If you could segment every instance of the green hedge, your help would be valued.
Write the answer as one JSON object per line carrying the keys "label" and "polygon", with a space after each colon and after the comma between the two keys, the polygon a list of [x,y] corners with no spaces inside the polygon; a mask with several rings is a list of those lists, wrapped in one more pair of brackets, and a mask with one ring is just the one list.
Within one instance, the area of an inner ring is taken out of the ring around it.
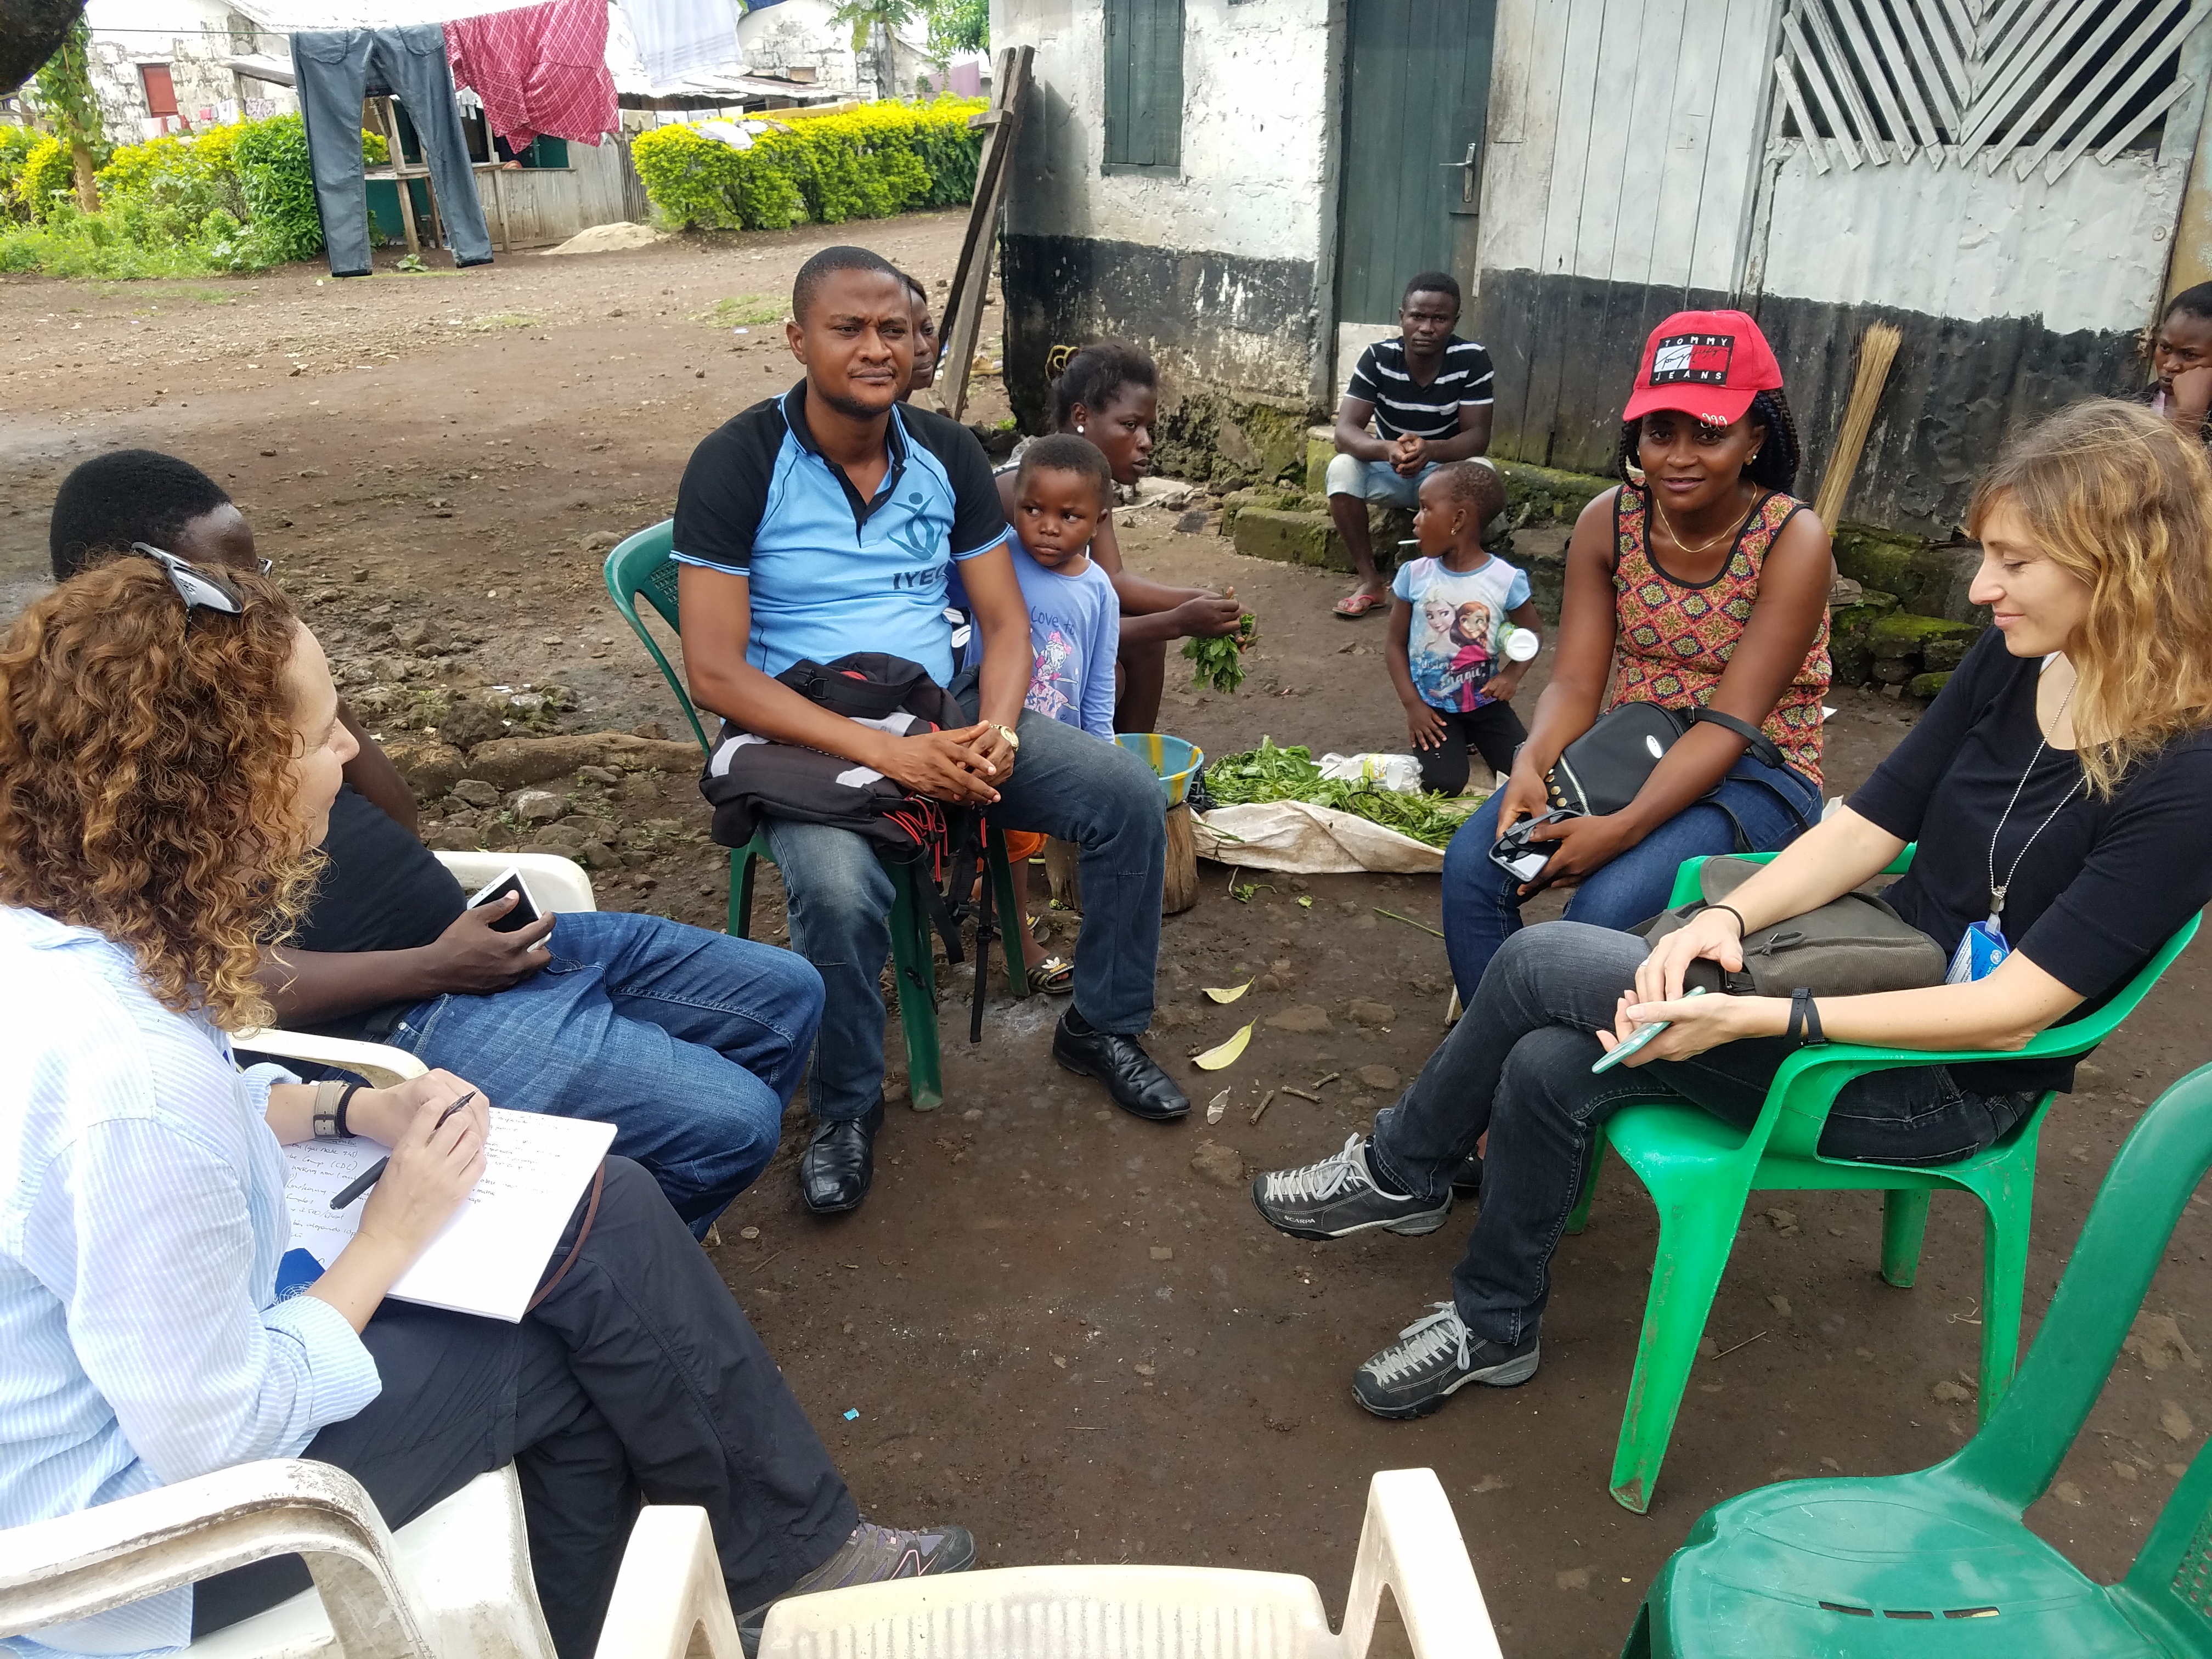
{"label": "green hedge", "polygon": [[973,195],[982,132],[968,125],[969,116],[986,107],[985,100],[946,96],[922,105],[883,100],[844,114],[790,118],[788,126],[755,136],[751,148],[739,150],[685,125],[665,125],[632,139],[632,160],[658,215],[672,226],[714,229],[780,229],[804,222],[830,223],[854,218],[882,217],[917,208],[965,204]]}
{"label": "green hedge", "polygon": [[[323,246],[302,119],[295,113],[124,146],[114,150],[97,173],[102,210],[87,216],[76,209],[67,149],[52,138],[30,149],[17,169],[13,189],[29,228],[0,228],[0,270],[119,277],[203,274],[212,270],[255,269],[311,257]],[[374,166],[387,157],[384,138],[363,132],[364,161]]]}

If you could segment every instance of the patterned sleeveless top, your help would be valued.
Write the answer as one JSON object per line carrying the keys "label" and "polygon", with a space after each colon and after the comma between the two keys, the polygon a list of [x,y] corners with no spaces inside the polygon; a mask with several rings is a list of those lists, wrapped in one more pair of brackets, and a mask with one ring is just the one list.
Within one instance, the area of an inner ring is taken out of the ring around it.
{"label": "patterned sleeveless top", "polygon": [[[1764,560],[1784,526],[1805,505],[1781,491],[1768,493],[1753,510],[1720,574],[1703,586],[1690,586],[1662,572],[1650,556],[1647,532],[1650,498],[1641,489],[1623,484],[1616,496],[1614,574],[1618,633],[1607,705],[1640,701],[1682,709],[1709,703],[1758,599]],[[1802,665],[1761,728],[1790,766],[1817,785],[1822,781],[1822,698],[1829,686],[1828,618],[1824,608],[1817,635]]]}

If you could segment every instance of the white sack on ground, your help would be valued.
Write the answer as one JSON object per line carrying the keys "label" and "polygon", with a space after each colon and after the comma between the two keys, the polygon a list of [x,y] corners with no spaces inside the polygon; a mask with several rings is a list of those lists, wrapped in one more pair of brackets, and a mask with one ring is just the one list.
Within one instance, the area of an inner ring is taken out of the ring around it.
{"label": "white sack on ground", "polygon": [[1198,855],[1232,866],[1299,874],[1351,873],[1354,872],[1439,873],[1444,851],[1346,812],[1297,800],[1225,805],[1193,817],[1194,840]]}

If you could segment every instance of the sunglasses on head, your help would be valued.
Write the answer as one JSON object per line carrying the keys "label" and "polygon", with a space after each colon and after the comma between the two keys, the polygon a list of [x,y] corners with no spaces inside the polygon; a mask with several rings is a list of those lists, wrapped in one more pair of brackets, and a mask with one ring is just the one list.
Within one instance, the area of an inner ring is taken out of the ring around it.
{"label": "sunglasses on head", "polygon": [[[173,554],[143,542],[133,542],[130,551],[150,558],[161,565],[189,612],[200,608],[230,616],[242,614],[243,599],[226,575],[192,565]],[[267,575],[273,562],[264,558],[258,562],[260,574]]]}

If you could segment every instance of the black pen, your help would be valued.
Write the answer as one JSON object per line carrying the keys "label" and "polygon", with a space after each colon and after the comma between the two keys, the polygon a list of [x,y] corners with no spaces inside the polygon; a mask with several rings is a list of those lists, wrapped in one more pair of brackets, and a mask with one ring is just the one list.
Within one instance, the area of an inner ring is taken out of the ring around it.
{"label": "black pen", "polygon": [[[388,1155],[375,1163],[330,1200],[329,1208],[338,1212],[348,1206],[374,1185],[388,1167],[390,1159]],[[434,1135],[450,1118],[476,1098],[477,1091],[471,1090],[457,1098],[442,1112],[433,1130]]]}

